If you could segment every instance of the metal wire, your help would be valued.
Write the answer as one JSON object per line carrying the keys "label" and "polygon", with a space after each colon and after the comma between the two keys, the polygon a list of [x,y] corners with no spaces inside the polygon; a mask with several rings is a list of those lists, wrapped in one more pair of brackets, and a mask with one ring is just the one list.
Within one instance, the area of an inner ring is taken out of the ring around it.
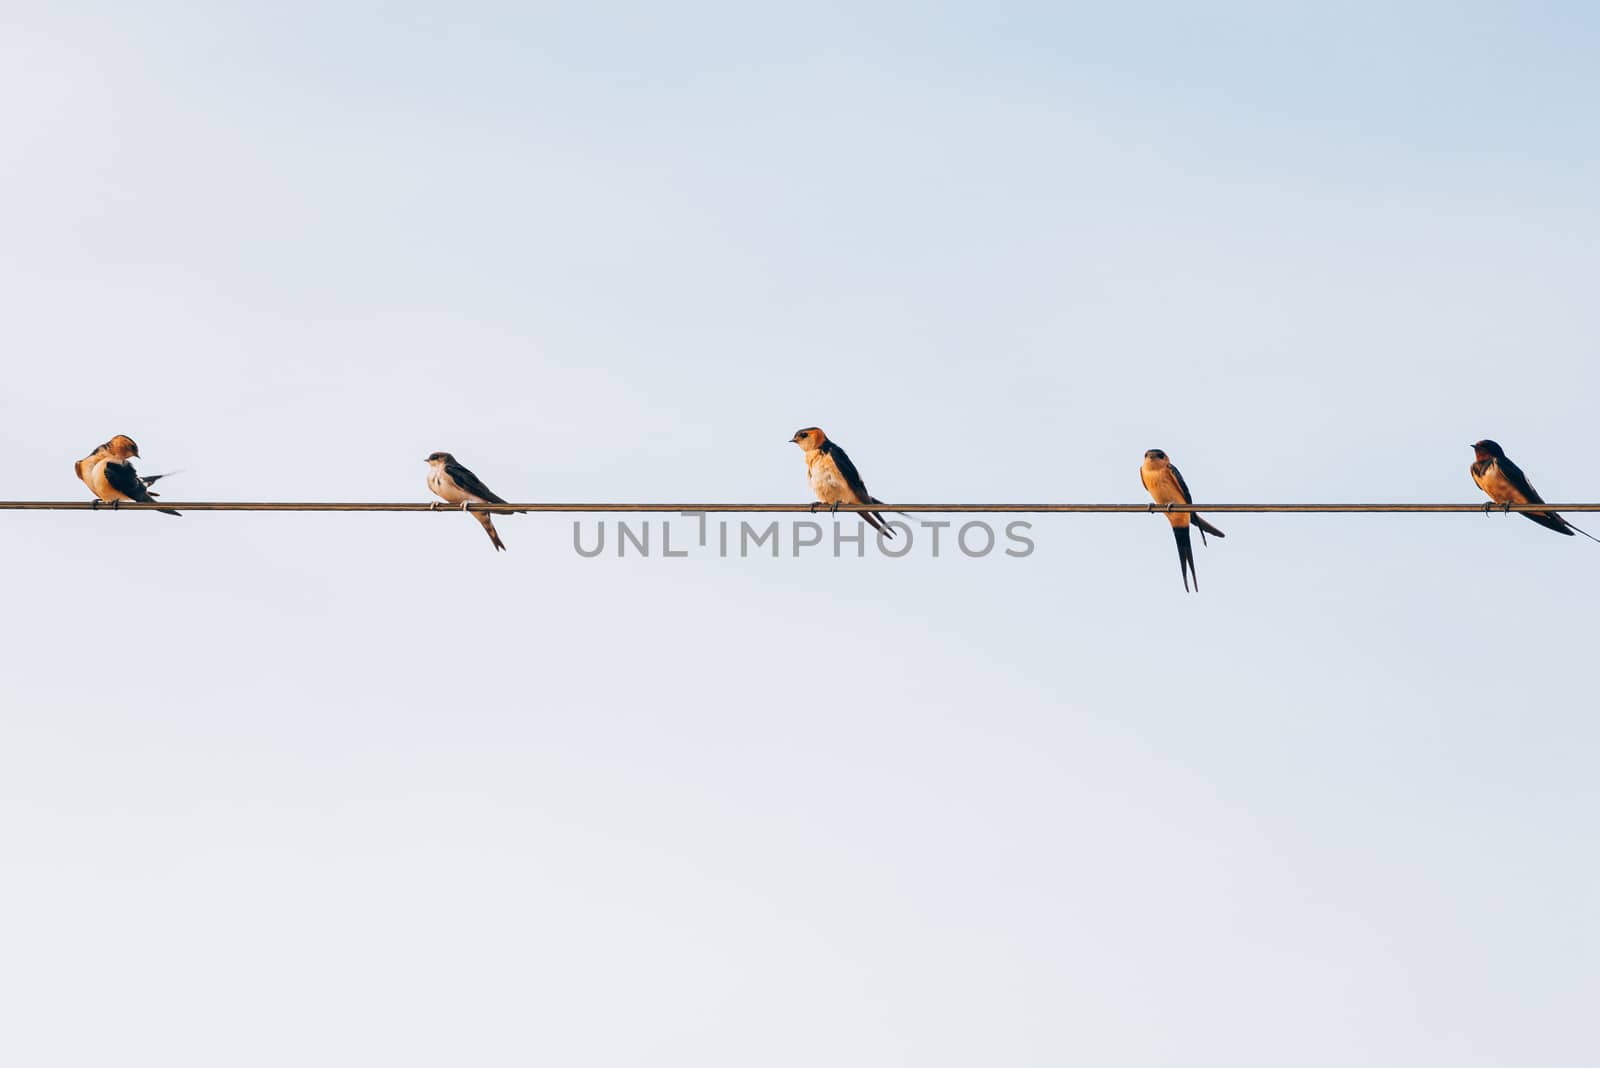
{"label": "metal wire", "polygon": [[[124,501],[117,505],[87,501],[0,501],[0,511],[64,510],[134,511],[167,509],[194,512],[458,512],[463,510],[494,514],[521,513],[811,513],[810,504],[778,503],[544,503],[471,504],[467,507],[421,502],[254,502],[238,501],[182,502],[164,500],[153,503]],[[1249,513],[1384,513],[1414,514],[1447,513],[1600,512],[1600,503],[1500,504],[1482,501],[1478,503],[1251,503],[1178,505],[1065,503],[913,504],[839,505],[838,513],[881,512],[975,514],[1080,514]],[[830,514],[831,505],[816,510],[817,515]]]}

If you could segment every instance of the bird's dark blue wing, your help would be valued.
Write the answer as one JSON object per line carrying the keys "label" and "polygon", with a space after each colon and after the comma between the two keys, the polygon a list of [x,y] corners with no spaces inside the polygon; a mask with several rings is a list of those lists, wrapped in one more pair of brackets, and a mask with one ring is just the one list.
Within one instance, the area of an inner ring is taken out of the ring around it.
{"label": "bird's dark blue wing", "polygon": [[131,464],[107,461],[103,466],[106,481],[115,489],[134,501],[148,502],[152,500],[144,482],[140,478]]}
{"label": "bird's dark blue wing", "polygon": [[472,472],[459,464],[447,464],[444,472],[464,491],[489,503],[501,504],[508,503],[492,491]]}
{"label": "bird's dark blue wing", "polygon": [[1541,497],[1531,485],[1524,473],[1515,463],[1508,458],[1502,456],[1496,459],[1496,464],[1500,472],[1514,488],[1524,495],[1529,503],[1544,503]]}
{"label": "bird's dark blue wing", "polygon": [[823,452],[832,458],[846,484],[857,497],[860,503],[872,503],[872,499],[858,471],[843,449],[829,440],[823,447]]}
{"label": "bird's dark blue wing", "polygon": [[[131,499],[139,502],[156,503],[155,495],[147,489],[145,480],[139,476],[131,463],[120,463],[107,461],[103,466],[106,480],[111,486]],[[159,509],[165,514],[179,516],[182,514],[174,509]]]}
{"label": "bird's dark blue wing", "polygon": [[1192,495],[1179,469],[1169,463],[1168,467],[1171,471],[1179,487],[1181,493],[1186,504],[1193,504]]}
{"label": "bird's dark blue wing", "polygon": [[[1225,534],[1197,513],[1191,513],[1191,521],[1201,531],[1202,543],[1206,544],[1206,535],[1210,534],[1218,537],[1225,537]],[[1192,495],[1180,471],[1173,465],[1169,463],[1169,467],[1179,487],[1181,493],[1186,504],[1193,504]],[[1198,584],[1196,575],[1196,589]]]}

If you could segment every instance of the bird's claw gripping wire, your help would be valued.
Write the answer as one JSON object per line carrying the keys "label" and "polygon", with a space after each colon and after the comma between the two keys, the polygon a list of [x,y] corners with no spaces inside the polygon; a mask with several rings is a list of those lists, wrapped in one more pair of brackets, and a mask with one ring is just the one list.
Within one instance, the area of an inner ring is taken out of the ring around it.
{"label": "bird's claw gripping wire", "polygon": [[830,512],[831,515],[836,515],[838,511],[841,502],[835,501],[832,505]]}
{"label": "bird's claw gripping wire", "polygon": [[810,514],[816,514],[817,510],[821,505],[822,501],[816,501],[811,504],[809,510]]}

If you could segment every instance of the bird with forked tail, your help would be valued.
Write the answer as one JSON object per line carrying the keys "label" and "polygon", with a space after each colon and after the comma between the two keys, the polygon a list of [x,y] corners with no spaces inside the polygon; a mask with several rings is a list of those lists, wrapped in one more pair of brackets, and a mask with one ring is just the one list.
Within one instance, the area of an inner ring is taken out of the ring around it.
{"label": "bird with forked tail", "polygon": [[[1520,467],[1508,458],[1499,444],[1492,439],[1483,439],[1472,444],[1476,460],[1470,467],[1470,472],[1476,484],[1497,504],[1545,504]],[[1519,513],[1526,518],[1546,528],[1565,535],[1581,534],[1591,540],[1600,541],[1553,511]]]}
{"label": "bird with forked tail", "polygon": [[[1162,449],[1146,450],[1140,471],[1141,481],[1157,505],[1193,505],[1191,493],[1181,474]],[[1225,534],[1197,513],[1169,511],[1166,514],[1172,528],[1180,559],[1180,571],[1183,577],[1186,592],[1190,590],[1190,577],[1194,579],[1193,591],[1198,593],[1198,580],[1195,569],[1190,530],[1191,524],[1200,530],[1204,545],[1206,533],[1222,538]]]}
{"label": "bird with forked tail", "polygon": [[[75,473],[94,492],[97,502],[109,502],[114,509],[124,500],[155,503],[159,495],[148,487],[166,475],[139,476],[130,460],[140,456],[137,444],[129,436],[118,434],[99,446],[87,456],[75,463]],[[161,508],[163,514],[181,516],[177,510]]]}
{"label": "bird with forked tail", "polygon": [[[820,505],[831,504],[836,514],[839,504],[869,505],[883,503],[869,494],[857,469],[846,453],[818,427],[807,427],[797,431],[790,440],[802,447],[810,485],[816,498],[812,506],[813,513]],[[884,537],[893,538],[897,532],[878,512],[864,511],[858,514]]]}
{"label": "bird with forked tail", "polygon": [[[425,459],[429,466],[428,487],[445,502],[460,505],[465,511],[471,503],[505,504],[509,503],[492,491],[472,472],[457,462],[449,452],[434,452]],[[504,551],[506,547],[496,531],[491,514],[483,512],[470,512],[484,528],[496,551]]]}

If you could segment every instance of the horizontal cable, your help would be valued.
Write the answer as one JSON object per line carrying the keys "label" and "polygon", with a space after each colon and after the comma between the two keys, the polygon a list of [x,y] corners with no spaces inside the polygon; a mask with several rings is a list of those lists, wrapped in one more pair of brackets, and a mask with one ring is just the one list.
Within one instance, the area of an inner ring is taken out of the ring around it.
{"label": "horizontal cable", "polygon": [[[986,514],[1041,514],[1064,513],[1108,514],[1181,513],[1403,513],[1600,512],[1600,503],[1489,504],[1481,503],[1285,503],[1162,505],[1146,504],[1030,503],[997,503],[993,504],[901,504],[839,505],[838,513],[867,512]],[[268,512],[462,512],[460,505],[433,505],[423,502],[162,502],[149,503],[125,501],[116,506],[85,501],[0,501],[0,510],[70,510],[129,511],[150,510]],[[497,514],[518,512],[559,513],[810,513],[811,505],[789,503],[542,503],[472,504],[465,510]],[[830,506],[817,509],[818,516],[830,513]]]}

